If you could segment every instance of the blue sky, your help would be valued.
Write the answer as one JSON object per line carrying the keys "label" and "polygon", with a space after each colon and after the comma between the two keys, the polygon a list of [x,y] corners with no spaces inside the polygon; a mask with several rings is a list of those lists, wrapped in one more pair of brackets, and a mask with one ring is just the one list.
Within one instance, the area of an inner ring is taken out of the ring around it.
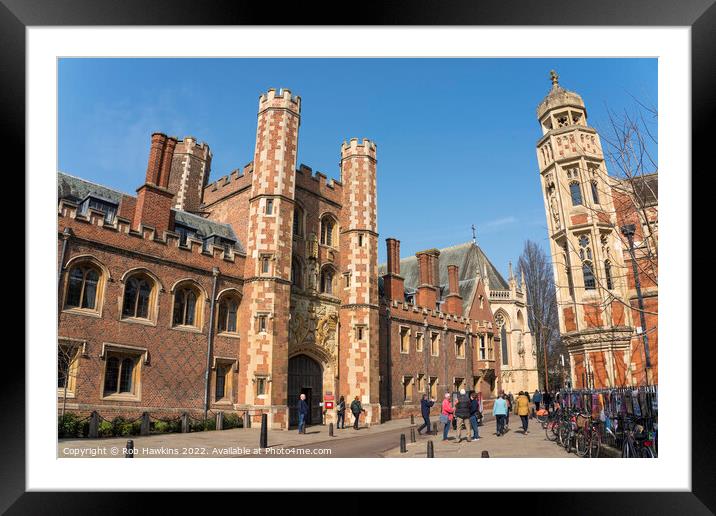
{"label": "blue sky", "polygon": [[158,131],[181,137],[192,135],[209,144],[213,152],[212,181],[253,160],[258,96],[269,88],[287,88],[302,97],[302,117],[297,161],[338,179],[341,142],[352,137],[370,138],[378,144],[378,211],[381,262],[385,256],[385,237],[401,239],[401,253],[404,257],[426,248],[448,246],[470,240],[472,223],[477,226],[478,242],[499,270],[506,274],[508,260],[516,261],[527,238],[547,247],[546,225],[534,144],[542,134],[535,117],[536,107],[550,89],[549,71],[556,68],[562,86],[580,94],[588,107],[588,124],[598,129],[608,127],[607,110],[634,112],[638,101],[657,107],[657,59],[62,59],[59,63],[59,170],[132,194],[144,179],[151,132]]}

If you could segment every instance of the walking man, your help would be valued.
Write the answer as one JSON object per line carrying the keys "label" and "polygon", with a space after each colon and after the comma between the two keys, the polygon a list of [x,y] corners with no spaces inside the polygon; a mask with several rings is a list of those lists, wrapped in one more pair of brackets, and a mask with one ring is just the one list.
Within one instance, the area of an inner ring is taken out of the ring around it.
{"label": "walking man", "polygon": [[539,390],[537,389],[536,388],[533,395],[533,399],[532,397],[535,407],[535,412],[539,410],[540,410],[540,404],[542,400],[542,396]]}
{"label": "walking man", "polygon": [[477,393],[473,392],[471,395],[470,404],[470,421],[472,425],[473,431],[473,440],[478,440],[480,439],[479,435],[477,415],[479,411],[479,404],[477,398]]}
{"label": "walking man", "polygon": [[520,392],[516,401],[516,411],[517,415],[521,418],[523,430],[523,435],[526,436],[528,427],[529,405],[529,399],[525,392],[520,391]]}
{"label": "walking man", "polygon": [[350,408],[352,413],[354,417],[354,429],[358,431],[359,425],[359,420],[361,412],[363,412],[362,406],[358,396],[357,395],[351,404]]}
{"label": "walking man", "polygon": [[467,441],[470,442],[472,441],[470,428],[471,424],[470,416],[471,417],[470,409],[471,401],[464,388],[459,391],[458,400],[455,409],[455,415],[461,420],[457,423],[458,427],[457,441],[459,444],[462,440],[462,435],[463,425],[465,429]]}
{"label": "walking man", "polygon": [[505,419],[508,412],[506,397],[503,392],[494,402],[493,407],[493,414],[496,419],[496,435],[499,437],[505,433]]}
{"label": "walking man", "polygon": [[427,433],[431,432],[430,431],[430,422],[429,418],[430,414],[430,410],[433,405],[435,400],[429,399],[427,394],[423,394],[421,401],[421,412],[424,422],[417,430],[418,434],[420,435],[423,428],[425,428]]}
{"label": "walking man", "polygon": [[306,419],[309,412],[309,409],[305,394],[301,394],[298,406],[298,414],[299,418],[298,433],[301,434],[305,434],[305,429]]}

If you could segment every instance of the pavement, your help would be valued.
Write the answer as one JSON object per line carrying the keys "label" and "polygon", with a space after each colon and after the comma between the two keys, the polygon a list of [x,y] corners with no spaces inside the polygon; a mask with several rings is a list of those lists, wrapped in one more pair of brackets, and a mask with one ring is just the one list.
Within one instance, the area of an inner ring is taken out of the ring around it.
{"label": "pavement", "polygon": [[399,433],[410,433],[410,419],[399,419],[368,427],[363,426],[356,430],[349,426],[344,429],[334,429],[334,437],[328,435],[329,427],[320,425],[307,427],[305,434],[298,434],[297,430],[271,430],[267,431],[268,449],[259,449],[260,437],[260,427],[186,433],[159,434],[147,436],[131,436],[118,438],[78,439],[59,439],[58,444],[58,457],[104,458],[125,457],[128,440],[132,440],[134,448],[131,454],[137,458],[162,457],[284,457],[292,455],[308,457],[378,457],[399,442]]}
{"label": "pavement", "polygon": [[529,420],[527,434],[523,433],[520,417],[511,414],[507,433],[499,437],[495,433],[496,427],[494,417],[486,416],[483,420],[483,425],[479,427],[480,440],[466,441],[464,430],[462,442],[458,443],[456,430],[450,430],[448,442],[442,441],[442,430],[440,429],[437,436],[433,435],[427,435],[416,436],[416,443],[410,443],[410,433],[406,435],[406,453],[401,453],[399,445],[384,454],[385,457],[398,458],[427,458],[427,441],[433,441],[434,458],[481,458],[483,451],[487,452],[490,458],[580,458],[574,453],[567,454],[564,448],[553,442],[547,440],[544,430],[536,419]]}

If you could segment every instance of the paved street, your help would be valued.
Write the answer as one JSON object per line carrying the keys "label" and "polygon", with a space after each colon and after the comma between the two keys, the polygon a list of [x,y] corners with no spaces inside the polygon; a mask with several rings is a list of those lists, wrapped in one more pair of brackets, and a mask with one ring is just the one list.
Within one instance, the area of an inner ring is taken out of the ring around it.
{"label": "paved street", "polygon": [[[416,435],[416,443],[410,443],[410,421],[406,419],[392,421],[371,427],[363,427],[356,431],[351,427],[334,431],[334,437],[328,436],[328,426],[310,426],[304,436],[294,431],[268,431],[268,449],[259,449],[260,428],[175,434],[98,439],[59,440],[57,457],[124,457],[127,439],[133,440],[136,458],[165,457],[239,457],[364,458],[424,458],[427,454],[427,442],[432,439],[435,457],[458,457],[479,458],[485,450],[491,458],[578,458],[574,453],[567,454],[563,448],[546,439],[544,431],[536,420],[530,420],[528,434],[522,434],[519,417],[511,416],[509,431],[504,436],[496,437],[494,419],[488,415],[480,429],[481,440],[470,443],[463,439],[461,443],[455,442],[456,432],[451,430],[449,442],[442,442],[442,431],[436,436]],[[406,435],[407,453],[401,454],[399,449],[400,433]],[[603,449],[602,457],[610,456],[609,450]]]}

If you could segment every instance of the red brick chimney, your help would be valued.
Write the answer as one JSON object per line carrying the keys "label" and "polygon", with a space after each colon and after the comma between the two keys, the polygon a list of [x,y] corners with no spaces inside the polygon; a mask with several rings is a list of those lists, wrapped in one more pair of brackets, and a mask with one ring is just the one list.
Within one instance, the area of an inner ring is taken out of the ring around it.
{"label": "red brick chimney", "polygon": [[458,269],[458,265],[448,265],[448,273],[449,291],[445,301],[445,312],[459,316],[463,314],[462,298],[459,293]]}
{"label": "red brick chimney", "polygon": [[387,263],[387,273],[383,276],[384,284],[384,289],[386,297],[390,300],[395,300],[404,301],[404,278],[400,276],[400,241],[393,238],[386,239],[388,260]]}
{"label": "red brick chimney", "polygon": [[436,248],[416,253],[419,270],[419,284],[417,290],[417,305],[431,310],[435,310],[438,297],[439,287],[438,289],[439,276],[438,272],[440,252]]}
{"label": "red brick chimney", "polygon": [[173,195],[167,188],[172,157],[176,142],[176,138],[169,138],[160,132],[152,134],[145,184],[137,190],[137,197],[132,226],[136,231],[141,224],[155,228],[156,236],[162,235],[164,231],[174,228],[173,212],[171,208]]}

